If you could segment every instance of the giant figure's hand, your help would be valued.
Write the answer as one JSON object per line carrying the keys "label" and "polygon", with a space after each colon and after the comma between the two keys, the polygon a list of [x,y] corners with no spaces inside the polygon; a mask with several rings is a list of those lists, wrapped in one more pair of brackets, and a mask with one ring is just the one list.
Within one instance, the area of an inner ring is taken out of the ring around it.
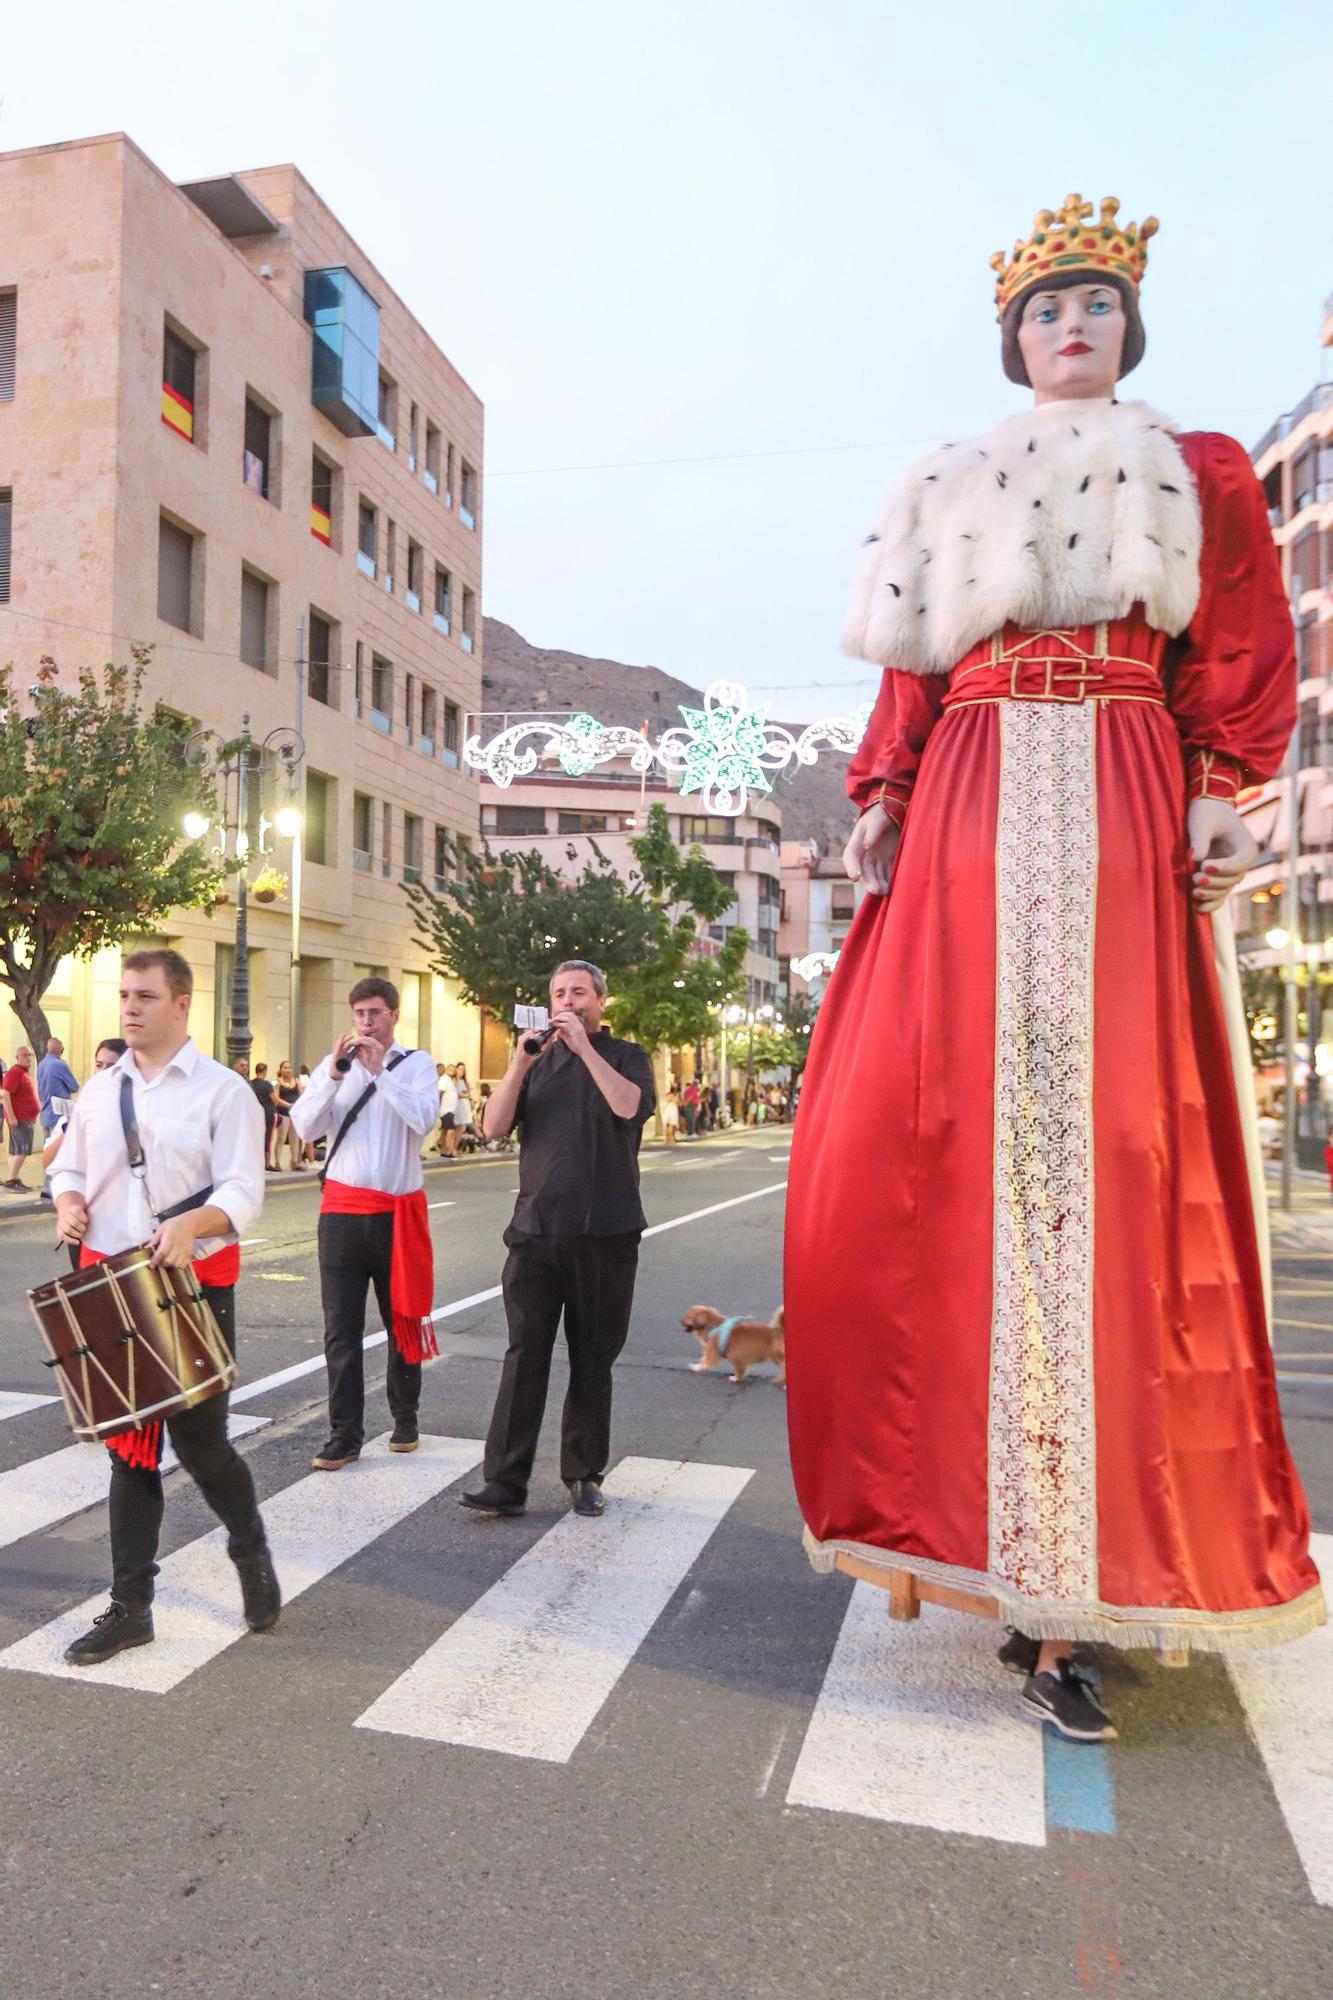
{"label": "giant figure's hand", "polygon": [[1192,801],[1188,809],[1187,828],[1193,858],[1198,865],[1192,884],[1192,899],[1196,909],[1207,914],[1221,907],[1257,859],[1259,848],[1241,816],[1232,805],[1219,799],[1199,798]]}
{"label": "giant figure's hand", "polygon": [[858,821],[844,850],[843,864],[851,881],[862,881],[873,894],[888,895],[901,831],[880,805],[873,805]]}

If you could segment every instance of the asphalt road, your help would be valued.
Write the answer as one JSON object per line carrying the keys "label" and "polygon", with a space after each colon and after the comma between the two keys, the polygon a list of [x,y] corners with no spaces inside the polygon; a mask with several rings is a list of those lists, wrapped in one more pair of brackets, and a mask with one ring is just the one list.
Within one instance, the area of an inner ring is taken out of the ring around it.
{"label": "asphalt road", "polygon": [[[247,1253],[240,1302],[246,1416],[264,1420],[241,1441],[271,1516],[303,1525],[301,1588],[272,1637],[232,1639],[208,1601],[207,1512],[189,1482],[170,1476],[163,1548],[181,1568],[175,1619],[188,1641],[176,1667],[165,1636],[126,1663],[165,1659],[165,1692],[25,1669],[0,1673],[7,1763],[0,1842],[0,1991],[16,2000],[156,1994],[568,2000],[734,1996],[1154,1996],[1302,2000],[1333,1986],[1333,1745],[1278,1755],[1272,1693],[1207,1658],[1175,1674],[1138,1655],[1107,1659],[1104,1686],[1122,1733],[1110,1750],[1066,1751],[1014,1716],[1016,1685],[993,1668],[987,1627],[938,1612],[897,1628],[843,1578],[818,1578],[805,1563],[786,1463],[783,1394],[760,1372],[742,1387],[687,1372],[696,1350],[677,1322],[694,1301],[767,1313],[778,1301],[786,1132],[748,1133],[645,1155],[646,1238],[630,1344],[618,1371],[614,1441],[621,1497],[596,1524],[566,1518],[549,1420],[528,1515],[480,1522],[455,1506],[458,1481],[480,1449],[457,1441],[317,1480],[307,1462],[324,1435],[313,1185],[275,1185]],[[505,1339],[496,1286],[514,1162],[503,1158],[429,1173],[439,1304],[442,1358],[426,1375],[422,1428],[442,1441],[483,1438]],[[56,1517],[0,1549],[0,1649],[26,1641],[106,1585],[105,1508],[65,1505],[101,1455],[69,1444],[59,1409],[48,1404],[0,1419],[0,1528],[21,1504]],[[1333,1210],[1313,1183],[1277,1257],[1283,1398],[1319,1529],[1333,1531]],[[54,1270],[49,1213],[0,1214],[0,1391],[50,1394],[21,1293]],[[1330,1657],[1318,1637],[1273,1658],[1303,1704]],[[385,1430],[382,1347],[368,1355],[370,1435]]]}

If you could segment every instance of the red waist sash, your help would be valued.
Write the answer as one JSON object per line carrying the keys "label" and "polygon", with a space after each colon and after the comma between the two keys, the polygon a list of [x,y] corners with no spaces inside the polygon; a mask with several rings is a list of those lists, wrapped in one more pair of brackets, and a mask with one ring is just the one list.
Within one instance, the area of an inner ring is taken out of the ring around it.
{"label": "red waist sash", "polygon": [[397,1348],[405,1363],[416,1364],[439,1353],[431,1314],[434,1288],[433,1254],[424,1188],[399,1196],[330,1179],[325,1182],[320,1213],[366,1215],[392,1212],[393,1232],[390,1275],[391,1331]]}
{"label": "red waist sash", "polygon": [[978,647],[955,669],[942,707],[946,711],[982,702],[1021,700],[1080,705],[1089,700],[1133,700],[1164,706],[1165,693],[1159,673],[1149,661],[1108,651],[1104,628],[1098,626],[1093,644],[1085,650],[1070,633],[1021,634],[1017,642],[1006,646],[1001,635]]}

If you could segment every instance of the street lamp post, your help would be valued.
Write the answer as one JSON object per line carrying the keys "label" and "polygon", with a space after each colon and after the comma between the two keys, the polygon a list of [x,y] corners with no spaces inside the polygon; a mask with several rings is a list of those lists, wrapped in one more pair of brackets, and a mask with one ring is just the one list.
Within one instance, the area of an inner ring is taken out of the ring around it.
{"label": "street lamp post", "polygon": [[[249,712],[242,714],[240,735],[226,740],[214,728],[197,729],[185,741],[182,754],[188,762],[209,755],[222,782],[222,807],[217,851],[225,858],[230,840],[237,871],[237,908],[228,1010],[227,1061],[249,1060],[251,1048],[248,924],[248,869],[251,856],[251,781],[259,786],[258,849],[262,855],[268,823],[262,815],[264,778],[276,772],[284,778],[288,794],[283,813],[290,809],[305,748],[300,732],[284,726],[270,731],[259,743],[252,737]],[[186,815],[185,830],[190,838],[203,839],[211,828],[199,815]]]}

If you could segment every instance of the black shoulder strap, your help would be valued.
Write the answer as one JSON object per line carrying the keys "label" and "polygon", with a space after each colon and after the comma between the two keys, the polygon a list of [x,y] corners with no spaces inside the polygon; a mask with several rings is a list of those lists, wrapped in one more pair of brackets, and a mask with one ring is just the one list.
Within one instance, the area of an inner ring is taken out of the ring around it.
{"label": "black shoulder strap", "polygon": [[133,1103],[133,1083],[129,1074],[122,1074],[119,1101],[120,1118],[125,1139],[130,1171],[144,1186],[151,1211],[158,1223],[204,1206],[213,1192],[212,1184],[163,1211],[153,1209],[151,1193],[147,1185],[146,1160]]}
{"label": "black shoulder strap", "polygon": [[[318,1177],[320,1185],[324,1183],[337,1150],[360,1114],[375,1093],[376,1085],[372,1080],[351,1108],[328,1148],[322,1168]],[[384,1066],[386,1072],[394,1069],[416,1051],[403,1050],[391,1058]]]}

